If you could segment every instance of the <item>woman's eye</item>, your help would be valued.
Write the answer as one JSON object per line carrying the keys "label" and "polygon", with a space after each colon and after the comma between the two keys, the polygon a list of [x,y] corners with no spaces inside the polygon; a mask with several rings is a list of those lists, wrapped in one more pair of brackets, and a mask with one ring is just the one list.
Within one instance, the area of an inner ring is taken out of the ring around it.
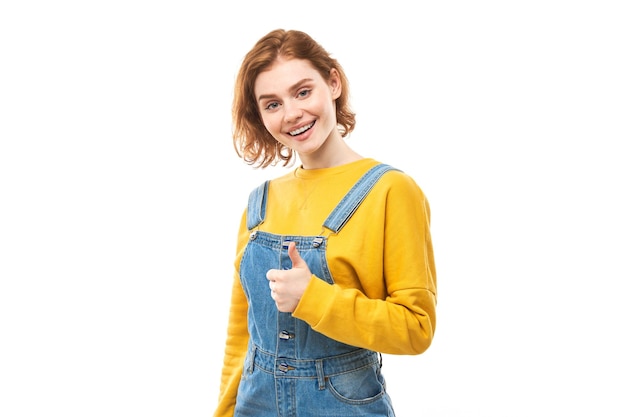
{"label": "woman's eye", "polygon": [[273,110],[277,108],[278,107],[278,103],[276,102],[269,102],[265,107],[266,110]]}
{"label": "woman's eye", "polygon": [[298,97],[303,98],[301,97],[305,97],[309,95],[311,91],[310,89],[303,89],[305,90],[300,90],[298,93]]}

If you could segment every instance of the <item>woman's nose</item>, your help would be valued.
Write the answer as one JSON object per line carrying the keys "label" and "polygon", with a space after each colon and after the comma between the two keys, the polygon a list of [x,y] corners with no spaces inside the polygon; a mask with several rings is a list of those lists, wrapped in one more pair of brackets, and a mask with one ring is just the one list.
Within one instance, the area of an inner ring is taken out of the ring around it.
{"label": "woman's nose", "polygon": [[286,122],[292,122],[296,121],[302,117],[303,113],[301,109],[296,104],[292,104],[290,105],[285,105],[285,109],[284,118]]}

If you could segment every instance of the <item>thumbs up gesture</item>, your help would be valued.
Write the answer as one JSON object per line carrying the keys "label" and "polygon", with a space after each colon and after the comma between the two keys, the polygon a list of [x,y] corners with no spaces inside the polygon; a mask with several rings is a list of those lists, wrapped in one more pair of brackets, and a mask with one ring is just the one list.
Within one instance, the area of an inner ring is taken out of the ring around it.
{"label": "thumbs up gesture", "polygon": [[284,312],[293,312],[297,306],[302,295],[312,277],[312,275],[307,264],[301,257],[296,247],[296,242],[290,242],[288,248],[288,254],[292,262],[292,269],[285,270],[271,269],[267,272],[266,276],[268,280],[272,299],[274,300],[279,311]]}

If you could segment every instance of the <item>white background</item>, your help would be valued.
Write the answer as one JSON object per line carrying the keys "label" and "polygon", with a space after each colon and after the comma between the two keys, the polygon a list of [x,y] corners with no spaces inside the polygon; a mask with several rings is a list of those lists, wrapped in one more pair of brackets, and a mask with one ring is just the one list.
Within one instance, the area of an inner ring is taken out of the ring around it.
{"label": "white background", "polygon": [[411,174],[429,196],[439,281],[438,328],[432,348],[421,356],[385,356],[383,366],[398,416],[625,416],[624,317],[625,244],[624,157],[626,102],[626,16],[615,1],[442,1],[432,2],[248,1],[5,1],[0,7],[0,407],[1,416],[211,416],[217,398],[238,221],[250,188],[284,169],[254,170],[236,158],[229,133],[233,79],[243,56],[262,35],[277,27],[306,30],[340,60],[350,78],[358,126],[348,142],[362,154],[387,162]]}

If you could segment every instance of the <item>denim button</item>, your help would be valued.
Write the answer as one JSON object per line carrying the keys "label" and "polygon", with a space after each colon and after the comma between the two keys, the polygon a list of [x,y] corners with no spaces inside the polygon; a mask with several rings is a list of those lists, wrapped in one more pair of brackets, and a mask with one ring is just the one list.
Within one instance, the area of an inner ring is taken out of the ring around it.
{"label": "denim button", "polygon": [[255,240],[257,236],[257,231],[253,231],[250,235],[250,240]]}
{"label": "denim button", "polygon": [[279,337],[280,339],[287,340],[291,339],[295,337],[296,336],[292,334],[284,330],[280,332]]}
{"label": "denim button", "polygon": [[313,247],[317,248],[321,245],[323,241],[323,237],[319,237],[319,236],[315,238],[314,237],[313,243]]}
{"label": "denim button", "polygon": [[291,366],[290,366],[286,363],[282,362],[278,367],[278,370],[282,372],[288,372],[288,371],[296,369],[295,367]]}

